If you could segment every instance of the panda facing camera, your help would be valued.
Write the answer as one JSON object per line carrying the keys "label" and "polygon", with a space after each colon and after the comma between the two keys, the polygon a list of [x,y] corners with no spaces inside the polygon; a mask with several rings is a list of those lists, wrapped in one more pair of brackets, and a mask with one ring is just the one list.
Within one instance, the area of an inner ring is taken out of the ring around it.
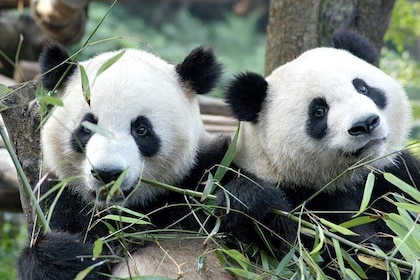
{"label": "panda facing camera", "polygon": [[[384,178],[383,172],[389,172],[417,189],[420,184],[419,161],[404,148],[411,124],[411,113],[409,101],[403,87],[395,80],[375,66],[378,56],[374,46],[359,34],[342,29],[333,35],[333,47],[322,47],[308,50],[293,60],[279,67],[265,78],[258,74],[250,72],[240,74],[230,83],[226,95],[226,100],[235,115],[242,123],[234,163],[239,167],[280,188],[294,209],[303,205],[310,211],[323,211],[319,215],[337,224],[350,220],[360,207],[367,175],[373,170],[376,178],[371,200],[371,208],[381,213],[396,212],[396,206],[383,198],[392,193],[401,193],[399,189]],[[386,238],[392,233],[381,218],[371,223],[351,228],[360,236],[348,238],[354,242],[366,244],[373,243],[388,253],[394,246],[391,238]],[[368,279],[385,279],[387,272],[366,267]],[[324,256],[326,266],[330,265],[331,258],[325,252]],[[310,239],[304,245],[313,246]],[[333,277],[340,277],[332,272]]]}
{"label": "panda facing camera", "polygon": [[[200,228],[194,218],[182,218],[190,211],[187,207],[167,207],[163,206],[185,204],[185,197],[142,182],[142,178],[190,189],[197,189],[204,172],[220,162],[229,144],[228,137],[207,134],[201,121],[197,95],[207,93],[214,88],[222,72],[222,67],[211,48],[197,47],[180,64],[172,65],[152,54],[139,50],[129,49],[122,51],[102,53],[93,58],[78,64],[72,62],[64,48],[53,43],[45,49],[41,57],[42,84],[47,91],[57,88],[58,97],[62,98],[63,105],[54,108],[42,128],[41,137],[44,170],[48,176],[41,184],[41,193],[49,195],[39,203],[43,209],[51,212],[50,228],[53,232],[36,234],[28,247],[23,250],[18,261],[18,278],[24,280],[63,279],[73,279],[82,271],[91,266],[92,270],[84,279],[109,279],[116,260],[105,256],[116,254],[121,258],[121,243],[111,241],[103,248],[105,257],[92,258],[93,241],[113,235],[107,225],[118,230],[121,226],[118,221],[107,220],[102,223],[106,214],[118,214],[115,205],[122,205],[132,211],[148,215],[150,225],[135,224],[128,227],[127,232],[145,231],[152,228],[163,229],[181,219],[178,227],[191,230]],[[160,249],[152,245],[146,251],[151,255]],[[89,79],[90,96],[86,94],[85,76]],[[127,269],[121,263],[119,273],[124,274]],[[59,190],[55,185],[60,182],[65,182]],[[133,254],[141,245],[133,247]],[[115,182],[120,183],[114,192]],[[219,271],[212,271],[215,275],[219,275]]]}

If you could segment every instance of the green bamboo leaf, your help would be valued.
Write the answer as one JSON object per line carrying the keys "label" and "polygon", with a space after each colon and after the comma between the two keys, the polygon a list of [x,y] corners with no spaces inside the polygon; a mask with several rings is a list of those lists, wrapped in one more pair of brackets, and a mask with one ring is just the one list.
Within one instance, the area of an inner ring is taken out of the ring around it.
{"label": "green bamboo leaf", "polygon": [[110,139],[113,138],[113,134],[109,131],[101,127],[96,124],[92,123],[88,121],[83,121],[81,124],[86,128],[90,130],[95,133],[99,134],[105,137]]}
{"label": "green bamboo leaf", "polygon": [[5,85],[0,83],[0,99],[3,98],[8,94],[14,90]]}
{"label": "green bamboo leaf", "polygon": [[136,217],[144,219],[148,219],[150,218],[146,215],[132,210],[124,207],[120,205],[113,205],[112,208],[121,211],[130,215],[136,216]]}
{"label": "green bamboo leaf", "polygon": [[104,261],[100,261],[102,262],[95,263],[95,264],[88,267],[78,273],[74,280],[82,280],[86,278],[86,277],[93,269],[102,265],[106,262]]}
{"label": "green bamboo leaf", "polygon": [[407,194],[414,198],[417,202],[420,202],[420,191],[419,191],[410,185],[398,178],[394,175],[390,173],[385,173],[383,174],[385,179],[397,187]]}
{"label": "green bamboo leaf", "polygon": [[246,270],[250,270],[249,269],[250,264],[248,259],[237,250],[233,249],[225,249],[221,248],[217,250],[219,250],[223,252],[223,253],[231,258],[242,267],[242,269]]}
{"label": "green bamboo leaf", "polygon": [[[349,264],[354,272],[356,272],[358,276],[362,279],[368,279],[368,278],[362,267],[359,264],[346,250],[342,250],[342,254],[344,258]],[[347,270],[346,272],[348,272]]]}
{"label": "green bamboo leaf", "polygon": [[335,251],[338,264],[343,277],[344,279],[346,274],[346,269],[344,263],[342,255],[341,247],[338,241],[334,238],[332,239]]}
{"label": "green bamboo leaf", "polygon": [[393,240],[394,244],[397,246],[398,250],[404,258],[406,260],[411,263],[414,259],[416,257],[415,252],[411,249],[413,249],[407,242],[403,242],[403,240],[402,239],[398,237],[394,237]]}
{"label": "green bamboo leaf", "polygon": [[109,59],[103,64],[101,66],[98,70],[96,74],[96,76],[98,76],[115,63],[122,57],[125,52],[125,49]]}
{"label": "green bamboo leaf", "polygon": [[151,224],[151,223],[142,219],[129,217],[117,215],[111,214],[109,214],[105,216],[104,219],[109,220],[111,220],[126,223],[130,224],[147,225]]}
{"label": "green bamboo leaf", "polygon": [[200,202],[203,202],[211,193],[213,189],[214,181],[214,179],[211,173],[209,171],[208,176],[208,178],[205,186],[203,190],[203,194],[200,199]]}
{"label": "green bamboo leaf", "polygon": [[90,107],[91,94],[90,91],[90,86],[89,79],[86,72],[84,67],[83,66],[79,64],[79,67],[81,75],[82,90],[85,98],[85,100]]}
{"label": "green bamboo leaf", "polygon": [[395,204],[396,206],[407,210],[410,211],[417,213],[420,213],[420,205],[411,204],[411,203],[396,202]]}
{"label": "green bamboo leaf", "polygon": [[225,267],[224,269],[232,273],[245,279],[261,280],[263,279],[262,276],[259,275],[253,272],[238,268],[232,267]]}
{"label": "green bamboo leaf", "polygon": [[345,274],[347,277],[345,278],[355,280],[360,280],[360,277],[352,270],[348,268],[345,269]]}
{"label": "green bamboo leaf", "polygon": [[287,267],[292,259],[292,256],[293,258],[295,251],[293,247],[282,259],[280,263],[278,265],[273,273],[273,276],[271,279],[272,280],[276,279],[274,277],[277,276],[282,276],[287,269]]}
{"label": "green bamboo leaf", "polygon": [[320,251],[323,247],[325,239],[325,236],[321,227],[319,226],[317,226],[317,236],[319,239],[318,243],[317,243],[309,254],[311,255],[319,253]]}
{"label": "green bamboo leaf", "polygon": [[365,211],[369,203],[373,189],[375,180],[375,176],[371,171],[368,175],[365,185],[364,193],[363,196],[359,211],[354,215],[353,216],[353,217],[357,217],[358,216]]}
{"label": "green bamboo leaf", "polygon": [[341,226],[335,224],[322,218],[321,217],[320,222],[323,224],[327,226],[331,229],[332,232],[338,232],[344,235],[353,235],[358,236],[358,234],[348,229]]}
{"label": "green bamboo leaf", "polygon": [[121,186],[124,179],[125,178],[128,171],[128,169],[125,169],[120,175],[117,179],[112,185],[111,189],[109,191],[106,199],[106,203],[109,204],[109,203],[114,196],[117,191],[118,190],[119,190]]}
{"label": "green bamboo leaf", "polygon": [[41,104],[50,105],[58,106],[62,107],[63,105],[63,101],[59,98],[53,96],[49,96],[48,95],[40,97],[39,101]]}
{"label": "green bamboo leaf", "polygon": [[240,130],[241,123],[239,123],[236,130],[235,134],[229,147],[221,162],[219,167],[218,167],[214,176],[215,180],[220,182],[226,173],[227,171],[227,167],[229,167],[233,159],[236,152],[236,149],[238,137]]}
{"label": "green bamboo leaf", "polygon": [[94,243],[93,252],[93,256],[95,259],[99,257],[102,252],[103,248],[103,241],[105,241],[101,238],[97,239]]}
{"label": "green bamboo leaf", "polygon": [[360,216],[362,217],[357,217],[350,220],[342,223],[338,225],[344,228],[350,228],[361,225],[376,221],[378,218],[371,216]]}

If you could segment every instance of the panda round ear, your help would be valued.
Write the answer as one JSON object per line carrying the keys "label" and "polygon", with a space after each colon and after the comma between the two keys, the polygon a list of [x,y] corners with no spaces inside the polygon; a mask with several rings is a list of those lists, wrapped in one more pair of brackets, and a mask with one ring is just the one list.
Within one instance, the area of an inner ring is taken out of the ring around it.
{"label": "panda round ear", "polygon": [[252,121],[256,122],[258,118],[258,113],[261,111],[263,103],[266,97],[268,88],[268,84],[264,77],[256,73],[248,72],[237,75],[235,78],[228,86],[227,91],[225,95],[226,101],[230,106],[235,116],[241,121]]}
{"label": "panda round ear", "polygon": [[[42,76],[42,84],[47,90],[52,90],[60,80],[62,78],[60,87],[65,81],[68,77],[72,75],[76,67],[70,60],[69,56],[67,52],[63,46],[58,43],[49,43],[43,50],[40,56],[40,65]],[[66,61],[66,63],[62,62]]]}
{"label": "panda round ear", "polygon": [[198,94],[204,94],[210,92],[214,88],[222,74],[222,65],[217,59],[214,53],[212,48],[203,46],[201,46],[191,51],[187,57],[183,61],[183,62],[176,65],[176,70],[180,77],[182,83],[187,85],[191,88]]}
{"label": "panda round ear", "polygon": [[373,65],[378,66],[379,57],[378,52],[373,43],[361,35],[354,31],[342,29],[343,30],[338,30],[334,32],[332,39],[333,45],[334,48],[346,50],[358,57]]}

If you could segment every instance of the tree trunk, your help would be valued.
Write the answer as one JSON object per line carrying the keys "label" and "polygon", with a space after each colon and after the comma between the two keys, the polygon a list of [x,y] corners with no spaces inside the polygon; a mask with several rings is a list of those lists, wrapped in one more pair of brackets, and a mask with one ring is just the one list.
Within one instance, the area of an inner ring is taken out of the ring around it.
{"label": "tree trunk", "polygon": [[266,67],[265,71],[268,76],[277,67],[293,59],[303,52],[309,49],[320,46],[329,46],[331,35],[336,30],[342,28],[352,29],[358,31],[372,41],[379,51],[383,44],[383,38],[388,26],[395,0],[307,0],[303,1],[283,0],[271,0],[270,5],[269,19],[267,29],[266,60]]}
{"label": "tree trunk", "polygon": [[[16,153],[22,166],[29,183],[32,187],[36,186],[39,180],[39,173],[40,129],[40,116],[38,113],[38,107],[33,98],[34,98],[37,85],[34,83],[28,83],[24,86],[20,85],[15,87],[15,91],[6,98],[0,104],[0,109],[3,120]],[[31,233],[34,223],[32,207],[21,186],[19,185],[22,207],[28,226],[28,232]]]}

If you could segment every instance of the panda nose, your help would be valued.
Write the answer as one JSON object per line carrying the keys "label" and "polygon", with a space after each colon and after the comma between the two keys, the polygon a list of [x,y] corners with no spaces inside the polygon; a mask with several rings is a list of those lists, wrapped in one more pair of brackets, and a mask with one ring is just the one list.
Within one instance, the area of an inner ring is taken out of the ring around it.
{"label": "panda nose", "polygon": [[370,134],[375,128],[379,126],[380,122],[380,118],[376,115],[372,115],[363,121],[358,122],[353,125],[348,131],[349,135],[356,136],[366,134]]}
{"label": "panda nose", "polygon": [[113,181],[116,181],[122,173],[124,171],[119,169],[104,170],[96,169],[92,169],[91,172],[92,176],[97,180],[104,183],[105,184],[107,184]]}

